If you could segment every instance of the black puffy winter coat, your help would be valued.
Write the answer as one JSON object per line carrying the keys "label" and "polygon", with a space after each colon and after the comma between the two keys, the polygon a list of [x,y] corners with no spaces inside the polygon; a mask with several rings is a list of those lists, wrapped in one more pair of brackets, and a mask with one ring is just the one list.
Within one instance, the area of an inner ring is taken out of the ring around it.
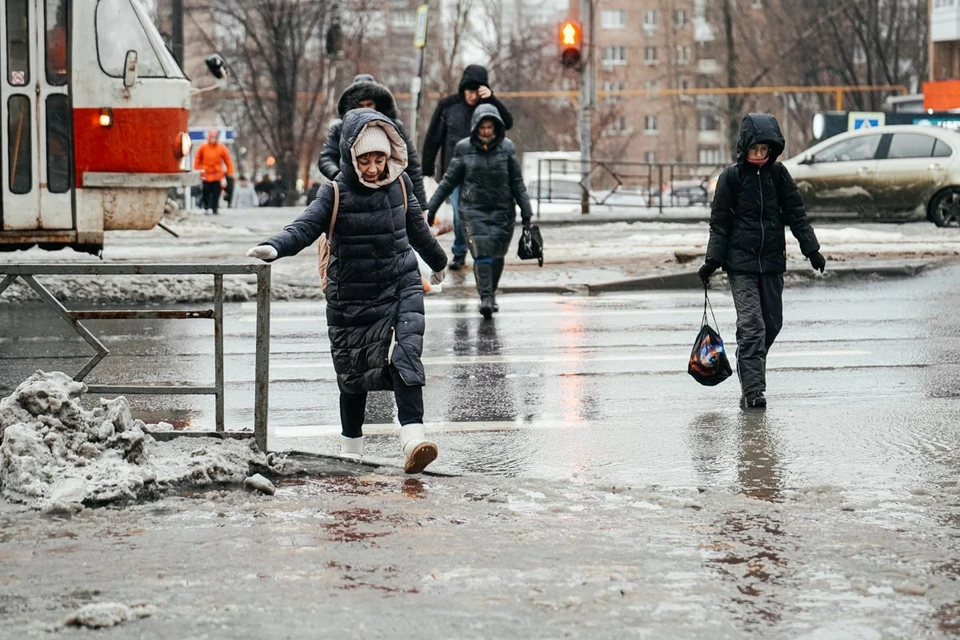
{"label": "black puffy winter coat", "polygon": [[[752,113],[743,118],[737,149],[737,162],[723,171],[718,180],[710,218],[710,233],[706,258],[721,264],[726,271],[738,273],[783,273],[786,268],[785,226],[789,226],[800,245],[802,253],[808,257],[819,250],[820,246],[806,214],[800,193],[788,170],[776,159],[784,150],[785,143],[777,121],[772,115]],[[760,166],[747,162],[747,151],[750,146],[761,143],[769,144],[770,154],[766,163]]]}
{"label": "black puffy winter coat", "polygon": [[491,104],[497,109],[506,130],[513,126],[513,117],[504,105],[493,95],[472,106],[466,103],[463,92],[468,89],[476,90],[479,86],[489,86],[488,73],[485,67],[478,65],[469,65],[465,69],[458,87],[458,93],[447,96],[440,100],[434,112],[425,138],[422,159],[423,176],[434,176],[436,172],[436,159],[439,152],[441,177],[445,174],[453,158],[456,145],[460,140],[469,136],[471,132],[474,111],[480,104]]}
{"label": "black puffy winter coat", "polygon": [[426,205],[427,200],[423,182],[423,174],[414,144],[406,133],[399,118],[399,112],[393,95],[387,87],[374,81],[373,76],[362,74],[355,77],[354,82],[345,89],[338,102],[338,110],[339,118],[332,122],[318,161],[318,166],[322,174],[330,180],[335,179],[340,171],[340,141],[342,132],[343,118],[348,111],[358,108],[362,100],[373,100],[376,110],[390,118],[396,126],[407,147],[407,165],[406,172],[413,182],[413,191],[422,207]]}
{"label": "black puffy winter coat", "polygon": [[[392,384],[389,368],[391,361],[407,385],[424,385],[425,379],[421,358],[425,325],[422,282],[415,249],[435,272],[445,268],[447,260],[445,253],[430,232],[408,178],[402,171],[403,141],[391,120],[374,110],[361,109],[348,112],[344,120],[341,142],[341,172],[336,178],[340,191],[339,211],[330,243],[331,255],[326,293],[326,317],[333,360],[340,391],[351,393],[390,389]],[[309,246],[328,230],[332,214],[334,194],[331,184],[324,184],[314,202],[279,234],[263,243],[275,247],[280,257],[293,255]],[[364,126],[382,126],[393,144],[389,184],[371,189],[361,183],[353,163],[351,148]],[[405,210],[398,177],[405,181],[408,195]]]}
{"label": "black puffy winter coat", "polygon": [[[508,251],[515,225],[516,205],[520,207],[523,224],[529,224],[532,217],[532,210],[513,143],[505,135],[505,127],[496,106],[485,104],[477,107],[474,113],[470,137],[460,141],[456,146],[452,162],[443,177],[428,206],[432,218],[441,205],[457,186],[461,186],[459,197],[459,220],[473,258],[484,257],[502,258]],[[496,134],[493,141],[484,145],[477,133],[481,120],[493,120]]]}

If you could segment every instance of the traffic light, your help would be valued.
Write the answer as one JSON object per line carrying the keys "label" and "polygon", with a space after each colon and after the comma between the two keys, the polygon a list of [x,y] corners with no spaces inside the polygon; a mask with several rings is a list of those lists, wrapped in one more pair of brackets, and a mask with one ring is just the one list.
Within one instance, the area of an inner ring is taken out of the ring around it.
{"label": "traffic light", "polygon": [[579,24],[572,21],[567,21],[560,27],[561,63],[567,69],[579,68],[582,58],[582,31]]}

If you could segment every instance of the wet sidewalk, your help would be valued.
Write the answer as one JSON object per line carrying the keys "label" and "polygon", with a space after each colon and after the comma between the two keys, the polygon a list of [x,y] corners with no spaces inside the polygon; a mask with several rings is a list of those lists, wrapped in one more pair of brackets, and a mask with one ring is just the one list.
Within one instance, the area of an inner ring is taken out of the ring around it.
{"label": "wet sidewalk", "polygon": [[0,501],[0,604],[4,637],[90,636],[60,623],[89,603],[116,603],[129,607],[132,619],[99,632],[97,638],[476,638],[865,638],[947,637],[960,630],[957,540],[948,526],[907,516],[939,503],[944,518],[960,516],[958,494],[914,495],[897,504],[850,504],[838,487],[801,487],[771,491],[758,487],[736,491],[609,486],[482,477],[406,477],[389,467],[373,468],[320,459],[328,475],[279,481],[274,497],[229,490],[189,493],[123,509],[87,509],[72,518],[49,517]]}

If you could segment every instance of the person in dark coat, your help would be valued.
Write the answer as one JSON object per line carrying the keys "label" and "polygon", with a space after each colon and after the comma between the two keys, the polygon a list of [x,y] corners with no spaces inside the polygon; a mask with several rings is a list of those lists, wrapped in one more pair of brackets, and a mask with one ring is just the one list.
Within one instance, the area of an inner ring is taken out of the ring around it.
{"label": "person in dark coat", "polygon": [[737,367],[742,390],[741,407],[748,409],[766,408],[766,356],[782,326],[782,295],[786,262],[785,226],[789,226],[803,253],[815,269],[823,273],[826,263],[814,231],[807,217],[800,193],[788,170],[776,159],[784,150],[785,142],[777,121],[773,115],[752,113],[743,118],[737,150],[737,162],[723,171],[718,180],[711,213],[709,239],[705,261],[697,273],[706,286],[712,273],[722,266],[727,273],[737,313]]}
{"label": "person in dark coat", "polygon": [[319,169],[323,175],[332,181],[340,172],[340,142],[342,127],[342,119],[348,111],[358,108],[371,108],[385,115],[393,121],[407,145],[407,166],[405,171],[412,180],[414,193],[423,209],[427,201],[423,183],[423,175],[414,144],[405,131],[399,117],[399,112],[393,95],[386,86],[376,82],[373,76],[368,74],[358,74],[354,79],[352,84],[345,89],[338,102],[338,110],[339,118],[332,122],[318,161]]}
{"label": "person in dark coat", "polygon": [[[493,94],[489,87],[488,72],[482,65],[469,65],[465,69],[459,84],[458,92],[440,100],[432,117],[425,139],[422,160],[423,175],[433,177],[436,171],[436,160],[439,153],[440,161],[440,176],[445,175],[453,158],[459,141],[471,135],[474,110],[481,104],[493,105],[498,111],[505,130],[509,130],[513,125],[513,118],[510,112]],[[451,269],[458,270],[464,266],[467,247],[459,222],[460,190],[455,190],[449,195],[453,211],[453,222],[455,237],[452,248],[453,260],[450,265]]]}
{"label": "person in dark coat", "polygon": [[[331,351],[340,391],[341,453],[355,458],[363,455],[362,428],[368,391],[393,390],[398,408],[401,447],[405,457],[405,472],[418,473],[437,457],[437,446],[424,438],[422,388],[426,380],[421,358],[425,325],[422,282],[415,250],[432,269],[431,282],[438,285],[443,279],[447,260],[444,252],[430,232],[412,188],[412,182],[403,171],[406,163],[406,145],[395,124],[386,116],[370,108],[346,112],[341,135],[341,171],[335,180],[340,192],[339,208],[330,245],[326,290],[326,316]],[[299,253],[328,231],[333,213],[334,193],[333,184],[323,184],[315,201],[279,234],[251,249],[247,255],[269,261]]]}
{"label": "person in dark coat", "polygon": [[515,225],[516,205],[519,205],[523,226],[529,226],[532,218],[532,210],[513,143],[505,134],[505,124],[497,108],[489,103],[477,107],[474,113],[470,137],[460,141],[457,145],[450,165],[428,205],[428,222],[432,225],[440,205],[456,188],[460,188],[460,226],[474,261],[474,274],[481,301],[479,311],[486,319],[498,310],[495,295],[504,266],[504,257],[509,249]]}

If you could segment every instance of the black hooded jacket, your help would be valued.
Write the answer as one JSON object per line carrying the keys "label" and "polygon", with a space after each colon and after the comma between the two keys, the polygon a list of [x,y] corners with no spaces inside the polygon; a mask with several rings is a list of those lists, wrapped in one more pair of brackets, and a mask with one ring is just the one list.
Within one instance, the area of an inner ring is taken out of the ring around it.
{"label": "black hooded jacket", "polygon": [[[786,145],[777,122],[773,115],[752,113],[743,118],[737,149],[737,162],[726,169],[719,177],[711,211],[709,242],[705,258],[719,264],[727,271],[737,273],[783,273],[786,269],[786,250],[785,227],[789,226],[799,243],[802,252],[807,258],[819,250],[820,245],[806,215],[800,192],[788,171],[777,159]],[[747,151],[750,146],[761,143],[769,144],[770,152],[767,162],[761,166],[747,162]]]}
{"label": "black hooded jacket", "polygon": [[480,86],[489,86],[487,69],[479,65],[469,65],[465,69],[458,88],[458,93],[449,95],[440,100],[432,117],[425,139],[422,160],[423,176],[434,176],[436,172],[436,157],[440,154],[440,174],[445,174],[452,160],[457,143],[470,135],[474,110],[481,104],[491,104],[498,110],[506,131],[513,127],[513,117],[503,104],[493,95],[480,101],[474,107],[467,104],[463,94],[466,89],[476,90]]}
{"label": "black hooded jacket", "polygon": [[[423,386],[425,379],[421,358],[425,325],[422,282],[415,249],[435,272],[442,270],[447,264],[446,254],[431,234],[406,174],[399,171],[399,178],[379,188],[368,187],[361,183],[353,163],[351,150],[361,130],[375,121],[393,124],[387,117],[371,109],[349,111],[344,120],[341,141],[341,171],[336,178],[340,191],[339,209],[330,245],[330,257],[326,295],[326,318],[333,362],[341,392],[354,394],[392,388],[389,364],[394,365],[406,385]],[[322,186],[317,197],[296,220],[286,226],[282,232],[263,243],[275,247],[279,257],[295,255],[328,231],[333,211],[333,187],[329,183]],[[399,180],[405,180],[408,194],[405,209]],[[392,141],[394,149],[402,148],[404,142],[397,134]]]}
{"label": "black hooded jacket", "polygon": [[353,83],[345,89],[338,102],[338,110],[339,118],[333,121],[319,158],[318,166],[322,174],[332,181],[340,173],[340,141],[342,126],[342,120],[347,112],[358,107],[361,100],[374,100],[375,109],[392,120],[406,143],[408,156],[406,172],[412,180],[414,193],[423,207],[427,201],[423,180],[423,174],[414,144],[406,133],[399,118],[399,113],[394,97],[387,87],[376,82],[370,74],[360,74],[355,77]]}
{"label": "black hooded jacket", "polygon": [[[459,217],[472,256],[502,258],[508,252],[515,224],[517,204],[520,208],[523,224],[529,224],[532,217],[532,210],[513,143],[505,135],[505,127],[499,112],[492,104],[478,105],[474,112],[470,137],[462,139],[456,146],[453,160],[428,205],[431,217],[457,186],[461,187],[459,197]],[[483,119],[494,120],[495,135],[494,140],[486,144],[478,137],[478,127]]]}

